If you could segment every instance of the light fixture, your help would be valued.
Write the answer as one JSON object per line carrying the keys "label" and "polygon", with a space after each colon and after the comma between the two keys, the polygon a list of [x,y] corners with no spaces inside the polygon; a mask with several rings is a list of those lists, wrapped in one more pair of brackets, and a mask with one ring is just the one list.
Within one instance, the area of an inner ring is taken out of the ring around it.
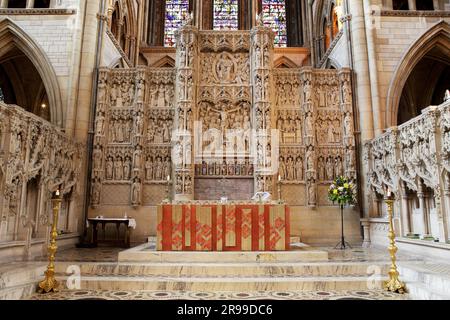
{"label": "light fixture", "polygon": [[41,106],[42,109],[44,109],[48,106],[44,103],[42,103]]}

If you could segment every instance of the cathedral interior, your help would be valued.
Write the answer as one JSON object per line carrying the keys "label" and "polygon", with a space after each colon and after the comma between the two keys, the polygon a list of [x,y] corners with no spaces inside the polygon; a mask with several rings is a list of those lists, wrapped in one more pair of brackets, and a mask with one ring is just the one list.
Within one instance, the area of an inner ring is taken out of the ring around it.
{"label": "cathedral interior", "polygon": [[[95,297],[103,299],[295,299],[450,299],[450,45],[450,0],[0,0],[0,299],[71,299]],[[391,264],[390,248],[398,247],[398,272],[409,293],[402,295],[382,288]],[[345,207],[329,199],[338,177],[345,177],[354,189],[354,201]],[[46,295],[35,294],[37,285],[44,277],[48,258],[63,290]],[[69,281],[74,271],[81,278],[75,285]],[[340,239],[346,250],[334,246]],[[376,279],[369,285],[368,276]]]}

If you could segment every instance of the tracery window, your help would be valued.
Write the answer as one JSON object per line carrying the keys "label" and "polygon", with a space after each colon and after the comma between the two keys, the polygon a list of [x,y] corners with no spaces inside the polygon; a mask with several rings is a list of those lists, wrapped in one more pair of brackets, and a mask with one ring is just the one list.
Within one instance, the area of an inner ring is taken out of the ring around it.
{"label": "tracery window", "polygon": [[267,27],[271,27],[275,33],[275,47],[287,47],[287,38],[286,15],[286,7],[285,0],[262,0],[262,9],[264,22]]}
{"label": "tracery window", "polygon": [[214,0],[213,13],[213,30],[238,30],[238,0]]}
{"label": "tracery window", "polygon": [[169,47],[175,46],[176,42],[175,35],[175,31],[182,25],[183,21],[189,12],[189,0],[167,0],[165,6],[165,19],[164,42],[164,46]]}

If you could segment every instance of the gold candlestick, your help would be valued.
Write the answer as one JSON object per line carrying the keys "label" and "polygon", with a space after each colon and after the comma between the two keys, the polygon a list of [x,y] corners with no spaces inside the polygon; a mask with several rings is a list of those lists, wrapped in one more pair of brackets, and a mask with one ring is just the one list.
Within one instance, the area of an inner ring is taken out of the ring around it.
{"label": "gold candlestick", "polygon": [[389,272],[389,280],[384,282],[384,290],[402,294],[406,293],[406,288],[404,283],[399,280],[399,273],[396,264],[396,253],[398,249],[395,243],[395,235],[393,223],[393,206],[394,202],[389,195],[386,199],[387,208],[389,217],[389,231],[388,235],[390,242],[388,249],[390,254],[391,260],[391,266]]}
{"label": "gold candlestick", "polygon": [[58,234],[57,229],[58,218],[62,200],[60,196],[59,190],[57,190],[54,197],[52,198],[53,210],[53,218],[52,229],[50,235],[50,244],[48,248],[49,256],[49,263],[47,269],[45,273],[45,279],[39,283],[38,290],[39,293],[57,292],[59,287],[59,282],[55,278],[55,263],[54,265],[55,258],[55,254],[57,250],[56,239]]}

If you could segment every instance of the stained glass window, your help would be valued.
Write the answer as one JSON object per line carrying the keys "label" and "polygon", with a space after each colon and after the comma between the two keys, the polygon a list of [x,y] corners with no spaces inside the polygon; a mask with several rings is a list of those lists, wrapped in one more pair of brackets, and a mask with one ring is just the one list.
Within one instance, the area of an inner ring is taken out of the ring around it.
{"label": "stained glass window", "polygon": [[165,21],[165,30],[164,45],[167,47],[171,47],[175,46],[176,42],[175,37],[175,31],[182,25],[183,21],[189,12],[189,0],[166,0]]}
{"label": "stained glass window", "polygon": [[213,30],[238,30],[238,0],[214,0],[213,23]]}
{"label": "stained glass window", "polygon": [[267,27],[269,27],[273,29],[275,33],[275,47],[287,47],[287,38],[286,15],[286,11],[285,0],[262,0],[262,7],[264,23]]}

